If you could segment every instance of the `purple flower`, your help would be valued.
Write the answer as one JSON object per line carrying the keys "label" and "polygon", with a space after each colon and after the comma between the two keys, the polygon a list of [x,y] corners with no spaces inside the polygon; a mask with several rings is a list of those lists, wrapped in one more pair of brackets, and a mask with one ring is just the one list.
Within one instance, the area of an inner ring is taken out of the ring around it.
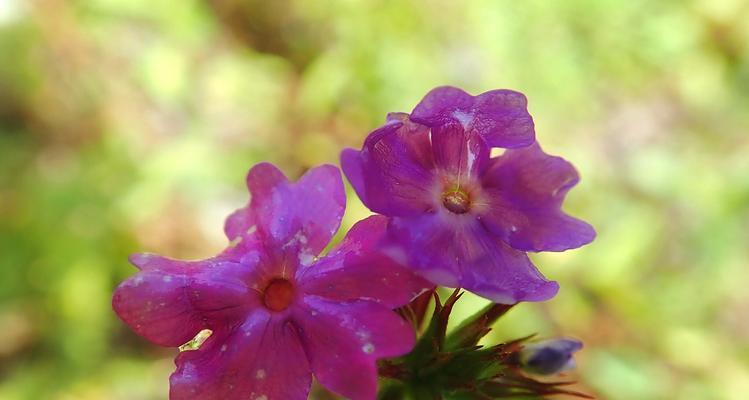
{"label": "purple flower", "polygon": [[528,344],[520,351],[519,360],[524,369],[535,374],[546,375],[553,375],[575,367],[575,362],[572,354],[583,348],[582,342],[572,339],[559,338]]}
{"label": "purple flower", "polygon": [[410,117],[412,121],[431,127],[435,127],[451,122],[460,122],[467,131],[477,134],[483,138],[490,147],[515,148],[528,146],[535,141],[534,124],[531,116],[527,110],[527,98],[521,93],[510,90],[492,90],[474,97],[455,87],[444,86],[436,88],[429,92],[415,108]]}
{"label": "purple flower", "polygon": [[426,282],[386,257],[370,250],[385,233],[386,219],[376,215],[354,225],[340,245],[325,256],[317,257],[338,229],[345,207],[345,194],[339,171],[333,165],[313,168],[295,183],[290,183],[279,170],[270,164],[259,164],[250,170],[247,181],[252,197],[249,205],[231,214],[224,229],[232,245],[216,257],[199,261],[179,261],[148,254],[133,255],[130,261],[142,270],[121,284],[113,296],[113,306],[119,317],[138,334],[159,345],[175,347],[190,341],[198,332],[207,329],[213,332],[198,350],[181,352],[176,360],[177,369],[171,376],[170,399],[179,399],[307,399],[312,375],[326,388],[352,399],[375,399],[377,383],[376,359],[406,354],[414,344],[414,331],[392,309],[407,303],[428,286]]}
{"label": "purple flower", "polygon": [[[361,152],[351,149],[344,150],[341,161],[343,169],[362,201],[373,211],[391,217],[385,242],[392,256],[415,269],[436,284],[451,287],[461,287],[499,303],[548,300],[559,290],[556,282],[546,280],[536,269],[526,255],[526,251],[560,251],[581,246],[591,241],[595,234],[591,226],[562,212],[561,207],[566,192],[578,182],[578,176],[573,166],[561,158],[546,155],[537,144],[508,150],[500,156],[490,159],[490,150],[479,129],[465,129],[463,123],[447,119],[431,128],[414,122],[404,114],[392,114],[387,123],[367,136]],[[440,109],[460,109],[459,104],[451,108],[443,102]],[[418,105],[415,110],[437,108]]]}

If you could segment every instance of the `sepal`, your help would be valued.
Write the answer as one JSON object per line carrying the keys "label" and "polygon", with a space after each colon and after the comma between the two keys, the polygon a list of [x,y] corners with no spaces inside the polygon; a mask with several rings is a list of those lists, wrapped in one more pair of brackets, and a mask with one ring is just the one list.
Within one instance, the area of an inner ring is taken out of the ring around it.
{"label": "sepal", "polygon": [[430,319],[411,353],[396,359],[381,360],[378,365],[380,376],[386,379],[378,399],[385,400],[405,398],[417,400],[448,399],[492,399],[496,398],[543,399],[555,395],[566,395],[584,398],[592,398],[586,394],[567,389],[565,386],[575,383],[568,381],[542,381],[529,374],[529,363],[535,365],[549,357],[541,357],[550,349],[569,350],[569,346],[552,345],[560,341],[528,342],[532,335],[503,343],[485,346],[477,344],[491,329],[492,324],[508,312],[514,305],[491,304],[467,319],[448,335],[447,328],[452,309],[463,293],[457,289],[442,303],[436,291],[432,291],[398,311],[418,329],[420,320],[430,295],[434,301],[434,309]]}

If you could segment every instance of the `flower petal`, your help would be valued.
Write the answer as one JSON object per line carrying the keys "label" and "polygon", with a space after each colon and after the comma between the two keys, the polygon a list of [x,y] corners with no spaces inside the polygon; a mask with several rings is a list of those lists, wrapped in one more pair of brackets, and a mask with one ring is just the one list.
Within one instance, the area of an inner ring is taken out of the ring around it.
{"label": "flower petal", "polygon": [[415,335],[409,324],[386,306],[368,301],[334,302],[308,295],[305,299],[306,308],[295,310],[295,320],[303,333],[301,338],[316,379],[325,387],[348,399],[375,399],[377,390],[377,374],[376,359],[386,357],[393,357],[405,354],[412,349],[415,341]]}
{"label": "flower petal", "polygon": [[549,300],[555,296],[560,288],[557,282],[547,280],[535,267],[525,253],[514,249],[497,239],[496,246],[488,251],[483,258],[477,259],[464,267],[461,286],[469,291],[498,303],[511,304],[522,301],[532,302]]}
{"label": "flower petal", "polygon": [[[201,330],[207,327],[200,314],[190,303],[189,298],[184,288],[189,285],[189,278],[185,276],[173,276],[147,272],[138,274],[122,282],[115,291],[112,304],[115,311],[119,317],[139,335],[159,345],[173,347],[179,346],[189,341]],[[170,282],[163,282],[169,276]]]}
{"label": "flower petal", "polygon": [[393,218],[389,226],[388,244],[394,254],[402,253],[407,263],[423,276],[438,285],[453,287],[461,287],[498,303],[510,304],[520,301],[537,301],[546,300],[554,296],[558,288],[557,284],[546,280],[536,269],[525,254],[511,248],[486,231],[474,217],[469,215],[461,215],[457,216],[441,212],[416,218]]}
{"label": "flower petal", "polygon": [[256,227],[256,222],[252,215],[252,212],[249,206],[234,211],[225,221],[224,230],[227,237],[232,240],[252,232],[254,227]]}
{"label": "flower petal", "polygon": [[363,161],[360,155],[360,151],[350,148],[346,148],[341,153],[341,168],[360,199],[364,200],[366,193],[366,188],[364,178]]}
{"label": "flower petal", "polygon": [[252,197],[250,208],[258,223],[258,228],[276,247],[297,246],[300,252],[315,256],[326,246],[338,229],[345,209],[345,192],[339,170],[332,165],[323,165],[309,170],[295,183],[290,183],[277,168],[268,163],[261,163],[252,168],[248,175],[247,181]]}
{"label": "flower petal", "polygon": [[431,130],[432,149],[434,153],[435,161],[438,168],[452,177],[468,178],[478,177],[489,161],[490,150],[481,137],[469,131],[464,130],[461,124],[450,122],[436,127]]}
{"label": "flower petal", "polygon": [[140,254],[131,257],[132,262],[142,269],[139,273],[131,277],[118,286],[113,295],[112,305],[118,316],[139,335],[159,345],[174,347],[179,346],[189,341],[202,329],[222,330],[226,328],[228,323],[237,319],[246,305],[251,305],[252,293],[244,283],[247,277],[246,268],[236,263],[213,260],[196,261],[192,262],[173,260],[150,254]]}
{"label": "flower petal", "polygon": [[467,130],[472,131],[483,137],[486,142],[492,147],[515,148],[527,146],[534,142],[535,136],[533,120],[527,110],[527,100],[522,93],[509,90],[493,90],[474,97],[457,88],[445,86],[432,89],[414,109],[411,115],[411,120],[431,127],[435,127],[453,121],[460,122]]}
{"label": "flower petal", "polygon": [[313,255],[318,255],[327,245],[338,230],[346,207],[346,195],[340,170],[332,165],[323,165],[311,169],[304,174],[295,185],[296,192],[297,210],[299,217],[303,221],[303,229],[308,233],[309,247]]}
{"label": "flower petal", "polygon": [[428,128],[406,121],[392,120],[371,133],[365,141],[363,149],[358,153],[354,150],[346,150],[342,155],[342,168],[364,204],[373,211],[387,215],[405,215],[419,213],[431,207],[430,193],[435,177],[433,170],[434,165]]}
{"label": "flower petal", "polygon": [[406,304],[425,290],[434,286],[407,268],[381,253],[377,247],[386,230],[387,218],[380,216],[372,216],[353,225],[342,243],[327,256],[303,272],[298,280],[302,289],[305,293],[323,297],[330,300],[341,301],[360,299],[366,299],[384,304],[390,308],[395,308]]}
{"label": "flower petal", "polygon": [[592,241],[595,236],[595,231],[589,224],[565,214],[561,209],[566,192],[580,180],[573,166],[562,158],[546,155],[537,144],[523,149],[508,150],[501,156],[491,160],[490,166],[482,179],[488,205],[481,219],[487,228],[501,237],[514,248],[527,251],[561,251],[582,246]]}
{"label": "flower petal", "polygon": [[474,103],[474,97],[459,88],[448,86],[441,86],[433,89],[426,94],[423,99],[419,102],[411,113],[410,118],[414,121],[431,127],[454,121],[462,122],[460,113],[466,113],[470,111]]}
{"label": "flower petal", "polygon": [[176,360],[177,370],[171,375],[170,400],[183,400],[202,399],[209,400],[269,400],[274,399],[303,400],[307,398],[311,382],[311,371],[296,330],[287,320],[273,318],[266,310],[256,309],[241,325],[231,332],[221,335],[212,335],[198,350],[181,352]]}

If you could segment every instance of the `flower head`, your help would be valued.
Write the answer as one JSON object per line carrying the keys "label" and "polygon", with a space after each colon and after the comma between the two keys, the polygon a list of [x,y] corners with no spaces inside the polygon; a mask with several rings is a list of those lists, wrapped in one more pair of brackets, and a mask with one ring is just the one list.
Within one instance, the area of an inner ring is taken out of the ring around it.
{"label": "flower head", "polygon": [[535,374],[546,375],[553,375],[575,367],[575,362],[573,356],[574,353],[580,350],[583,346],[582,342],[573,339],[559,338],[528,344],[524,346],[519,355],[520,363],[524,369]]}
{"label": "flower head", "polygon": [[138,334],[159,345],[177,347],[189,341],[200,332],[210,329],[211,335],[197,350],[181,352],[176,360],[177,369],[171,377],[170,399],[306,399],[313,373],[321,385],[351,399],[374,399],[377,381],[376,359],[406,354],[414,345],[414,331],[392,309],[407,303],[429,285],[391,260],[371,250],[385,233],[386,219],[377,216],[361,221],[352,228],[342,243],[325,256],[317,257],[337,230],[345,208],[345,194],[339,171],[330,165],[313,168],[295,183],[289,182],[281,172],[270,164],[259,164],[250,170],[247,181],[252,197],[248,205],[232,214],[226,221],[225,231],[232,244],[223,252],[212,258],[199,261],[180,261],[149,254],[133,255],[130,260],[141,271],[117,287],[113,299],[113,307],[122,320]]}
{"label": "flower head", "polygon": [[[370,133],[360,151],[347,149],[340,156],[343,170],[365,205],[374,211],[390,218],[386,243],[391,255],[415,269],[436,284],[451,287],[462,287],[499,303],[547,300],[556,294],[559,285],[545,279],[536,269],[525,254],[529,251],[560,251],[581,246],[591,241],[595,234],[591,226],[562,212],[561,206],[566,193],[579,179],[576,170],[563,159],[545,154],[537,144],[507,150],[500,156],[491,158],[487,139],[499,137],[507,130],[494,123],[494,130],[482,129],[490,124],[483,120],[495,115],[478,106],[497,102],[466,101],[451,109],[433,98],[444,91],[463,97],[450,87],[432,91],[415,110],[429,126],[414,122],[416,118],[401,114],[392,114],[385,125]],[[467,123],[447,116],[453,110],[472,110],[473,119]]]}

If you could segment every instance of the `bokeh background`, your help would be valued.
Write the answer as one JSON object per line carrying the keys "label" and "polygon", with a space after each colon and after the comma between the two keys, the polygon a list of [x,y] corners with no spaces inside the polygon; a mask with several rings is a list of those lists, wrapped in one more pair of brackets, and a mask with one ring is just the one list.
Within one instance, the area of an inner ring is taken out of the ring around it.
{"label": "bokeh background", "polygon": [[[586,342],[576,374],[584,389],[604,399],[745,399],[749,390],[749,22],[749,3],[742,0],[603,0],[529,1],[195,0],[0,0],[0,399],[165,399],[174,350],[154,347],[130,332],[110,311],[110,294],[117,283],[136,271],[125,260],[134,251],[150,251],[183,258],[208,257],[223,248],[222,218],[247,200],[243,179],[249,167],[261,159],[278,163],[291,177],[320,162],[335,163],[343,146],[358,146],[367,132],[380,124],[388,111],[409,111],[430,88],[447,83],[476,93],[495,88],[511,88],[527,93],[541,143],[549,153],[563,155],[577,166],[584,179],[570,194],[566,210],[593,223],[600,237],[584,249],[535,257],[542,271],[563,285],[560,294],[549,303],[520,305],[496,326],[492,341],[531,334],[576,336]],[[351,195],[345,226],[368,214],[365,208]],[[482,302],[476,298],[463,301],[457,312],[465,315]]]}

